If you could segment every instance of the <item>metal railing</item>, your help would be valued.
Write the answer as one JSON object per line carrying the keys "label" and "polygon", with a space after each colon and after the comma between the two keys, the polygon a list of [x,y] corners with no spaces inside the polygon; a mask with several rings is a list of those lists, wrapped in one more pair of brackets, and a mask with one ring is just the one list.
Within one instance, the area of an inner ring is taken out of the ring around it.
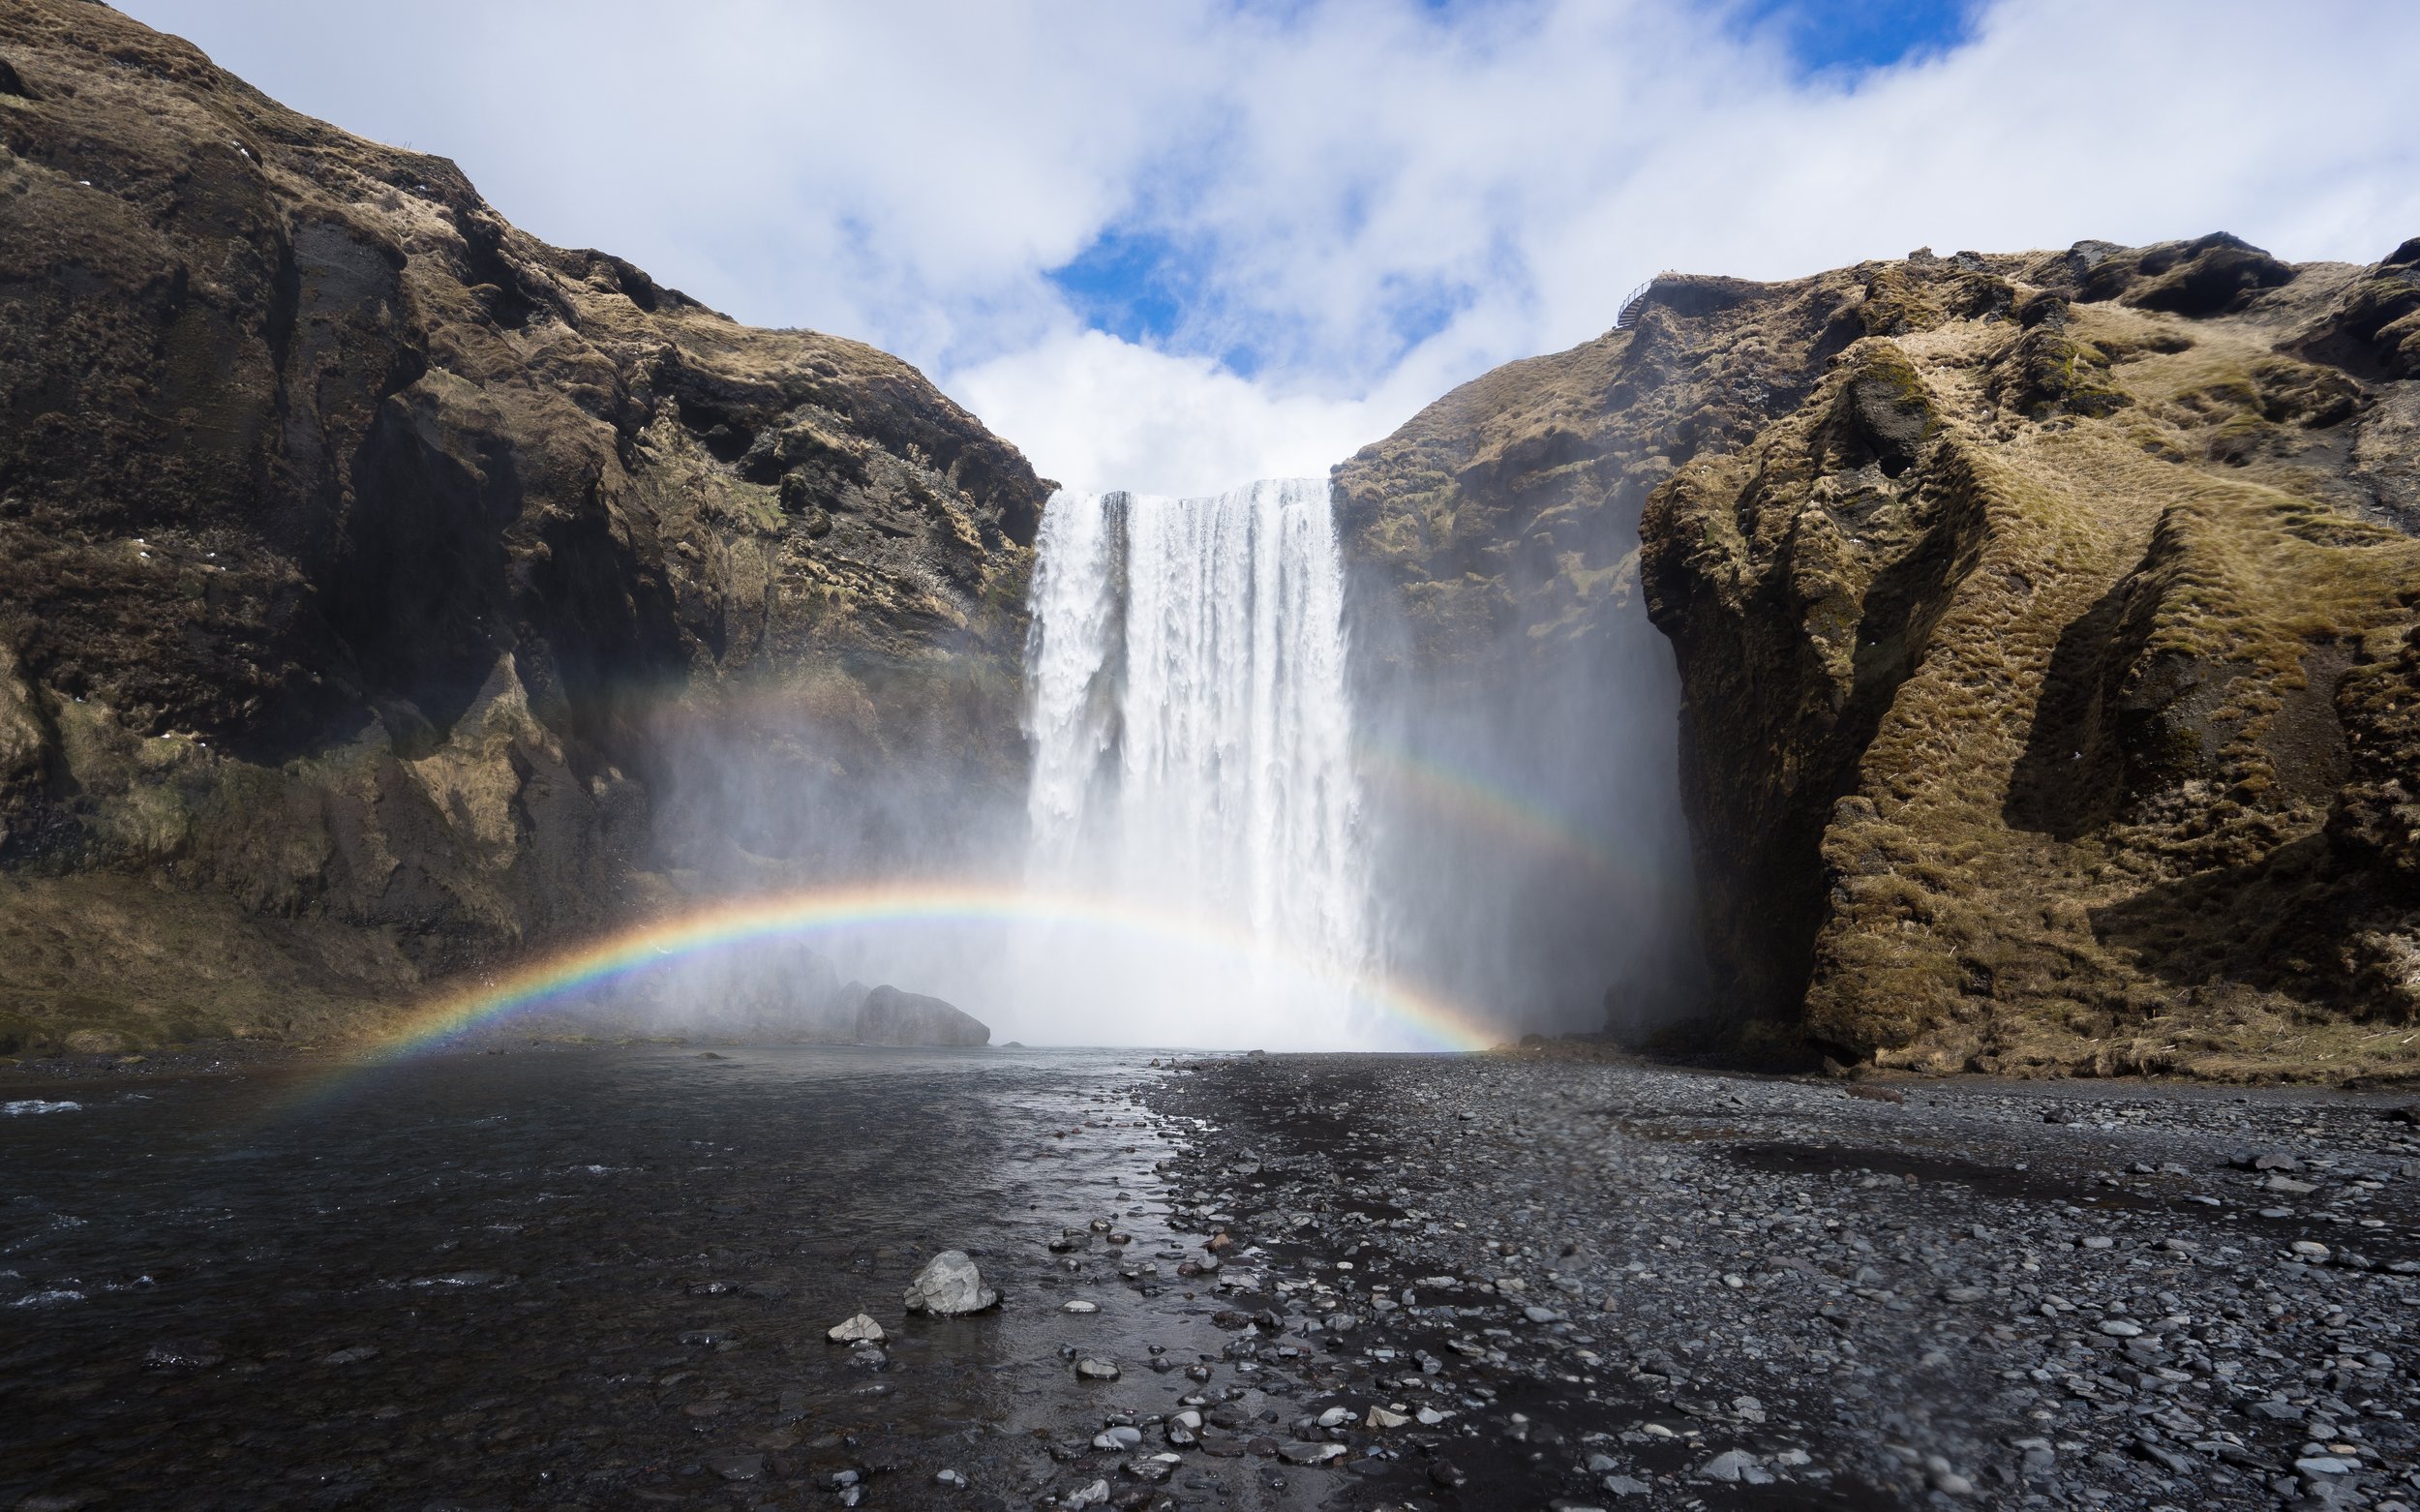
{"label": "metal railing", "polygon": [[1617,330],[1631,328],[1643,313],[1653,287],[1660,279],[1672,275],[1673,271],[1668,269],[1641,284],[1626,295],[1618,307],[1615,326]]}

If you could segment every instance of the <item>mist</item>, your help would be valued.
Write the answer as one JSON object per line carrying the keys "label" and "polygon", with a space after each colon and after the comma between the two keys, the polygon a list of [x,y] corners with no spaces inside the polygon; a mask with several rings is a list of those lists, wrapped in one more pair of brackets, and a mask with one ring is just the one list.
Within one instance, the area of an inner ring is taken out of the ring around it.
{"label": "mist", "polygon": [[[1354,692],[1382,938],[1391,969],[1480,1013],[1509,1035],[1602,1032],[1632,1043],[1701,1009],[1704,976],[1695,931],[1689,839],[1678,788],[1679,683],[1669,645],[1648,620],[1638,580],[1637,498],[1614,498],[1599,509],[1592,558],[1619,562],[1583,634],[1559,634],[1530,610],[1475,638],[1460,625],[1451,661],[1417,647],[1393,586],[1370,563],[1359,564],[1349,600],[1356,673]],[[1513,563],[1505,587],[1512,602],[1532,605],[1537,570]]]}
{"label": "mist", "polygon": [[1420,656],[1390,584],[1340,546],[1339,504],[1326,479],[1295,479],[1193,498],[1061,492],[1049,500],[1030,579],[1021,675],[1009,686],[977,675],[972,654],[907,669],[875,662],[769,677],[658,712],[655,852],[676,911],[795,899],[796,922],[678,961],[616,988],[600,1013],[664,1035],[846,1040],[867,992],[886,985],[945,1001],[983,1021],[996,1043],[1250,1048],[1465,1049],[1534,1033],[1642,1037],[1697,1005],[1687,836],[1677,804],[1677,675],[1638,598],[1634,504],[1608,506],[1603,550],[1622,564],[1585,635],[1552,637],[1519,617],[1445,662]]}

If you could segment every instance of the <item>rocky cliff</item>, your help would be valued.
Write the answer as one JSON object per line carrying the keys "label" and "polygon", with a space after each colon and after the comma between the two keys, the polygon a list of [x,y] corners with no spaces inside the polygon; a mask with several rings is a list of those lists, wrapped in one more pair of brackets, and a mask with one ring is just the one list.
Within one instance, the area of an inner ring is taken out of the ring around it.
{"label": "rocky cliff", "polygon": [[2420,240],[2371,266],[2287,264],[2226,235],[2184,243],[1875,262],[1786,284],[1666,275],[1606,338],[1489,375],[1342,469],[1358,556],[1385,576],[1430,660],[1449,662],[1523,621],[1535,637],[1586,632],[1638,588],[1678,658],[1682,771],[1716,1012],[1746,1043],[1798,1043],[1844,1061],[1925,1069],[2288,1072],[2339,1078],[2411,1068],[2420,1016]]}
{"label": "rocky cliff", "polygon": [[[1024,460],[896,359],[843,339],[741,327],[605,253],[552,248],[512,228],[445,160],[373,144],[278,106],[183,44],[84,0],[12,0],[0,9],[0,1043],[85,1034],[90,1044],[227,1031],[316,1033],[423,981],[652,907],[736,872],[811,871],[817,852],[893,843],[902,771],[939,792],[1015,789],[1014,681],[1028,548],[1045,490]],[[683,767],[684,752],[743,748],[758,778],[832,799],[890,783],[871,832],[782,822]],[[688,834],[740,835],[710,855],[684,852]]]}
{"label": "rocky cliff", "polygon": [[1446,994],[1528,1025],[1637,1035],[1703,1013],[1692,934],[1689,838],[1673,801],[1679,687],[1669,648],[1648,621],[1638,572],[1638,521],[1649,491],[1667,474],[1666,438],[1723,425],[1733,370],[1673,344],[1639,345],[1625,333],[1567,352],[1512,363],[1456,390],[1334,470],[1335,495],[1348,568],[1358,712],[1381,744],[1369,786],[1372,823],[1398,937],[1388,943],[1395,961]]}

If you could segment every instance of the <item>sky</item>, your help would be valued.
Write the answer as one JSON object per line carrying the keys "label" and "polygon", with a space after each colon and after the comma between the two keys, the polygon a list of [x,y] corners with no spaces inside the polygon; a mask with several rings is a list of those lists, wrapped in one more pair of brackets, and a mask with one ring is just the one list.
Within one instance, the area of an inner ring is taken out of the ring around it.
{"label": "sky", "polygon": [[745,322],[824,330],[896,351],[1069,487],[1198,494],[1267,476],[1317,474],[1491,366],[1600,335],[1628,291],[1663,268],[1778,279],[1925,247],[1995,251],[2236,232],[2290,259],[2376,260],[2420,226],[2420,92],[2399,76],[2420,51],[2420,5],[2402,0],[960,0],[874,5],[805,0],[118,0],[127,14],[188,38],[274,98],[364,136],[453,158],[509,221],[556,244],[603,248]]}

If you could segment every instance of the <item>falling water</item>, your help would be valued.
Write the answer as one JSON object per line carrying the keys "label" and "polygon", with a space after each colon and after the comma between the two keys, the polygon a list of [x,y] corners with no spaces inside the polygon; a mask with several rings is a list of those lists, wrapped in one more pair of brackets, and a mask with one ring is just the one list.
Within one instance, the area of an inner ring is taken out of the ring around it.
{"label": "falling water", "polygon": [[1215,960],[1176,959],[1122,942],[1054,940],[1045,991],[1064,1001],[1041,1019],[1124,1026],[1113,1038],[1174,1043],[1346,1043],[1369,1039],[1374,1026],[1356,1019],[1349,984],[1369,969],[1371,923],[1346,685],[1342,563],[1324,480],[1278,480],[1205,499],[1057,493],[1048,500],[1040,535],[1029,649],[1029,875],[1034,882],[1181,914],[1253,942]]}

